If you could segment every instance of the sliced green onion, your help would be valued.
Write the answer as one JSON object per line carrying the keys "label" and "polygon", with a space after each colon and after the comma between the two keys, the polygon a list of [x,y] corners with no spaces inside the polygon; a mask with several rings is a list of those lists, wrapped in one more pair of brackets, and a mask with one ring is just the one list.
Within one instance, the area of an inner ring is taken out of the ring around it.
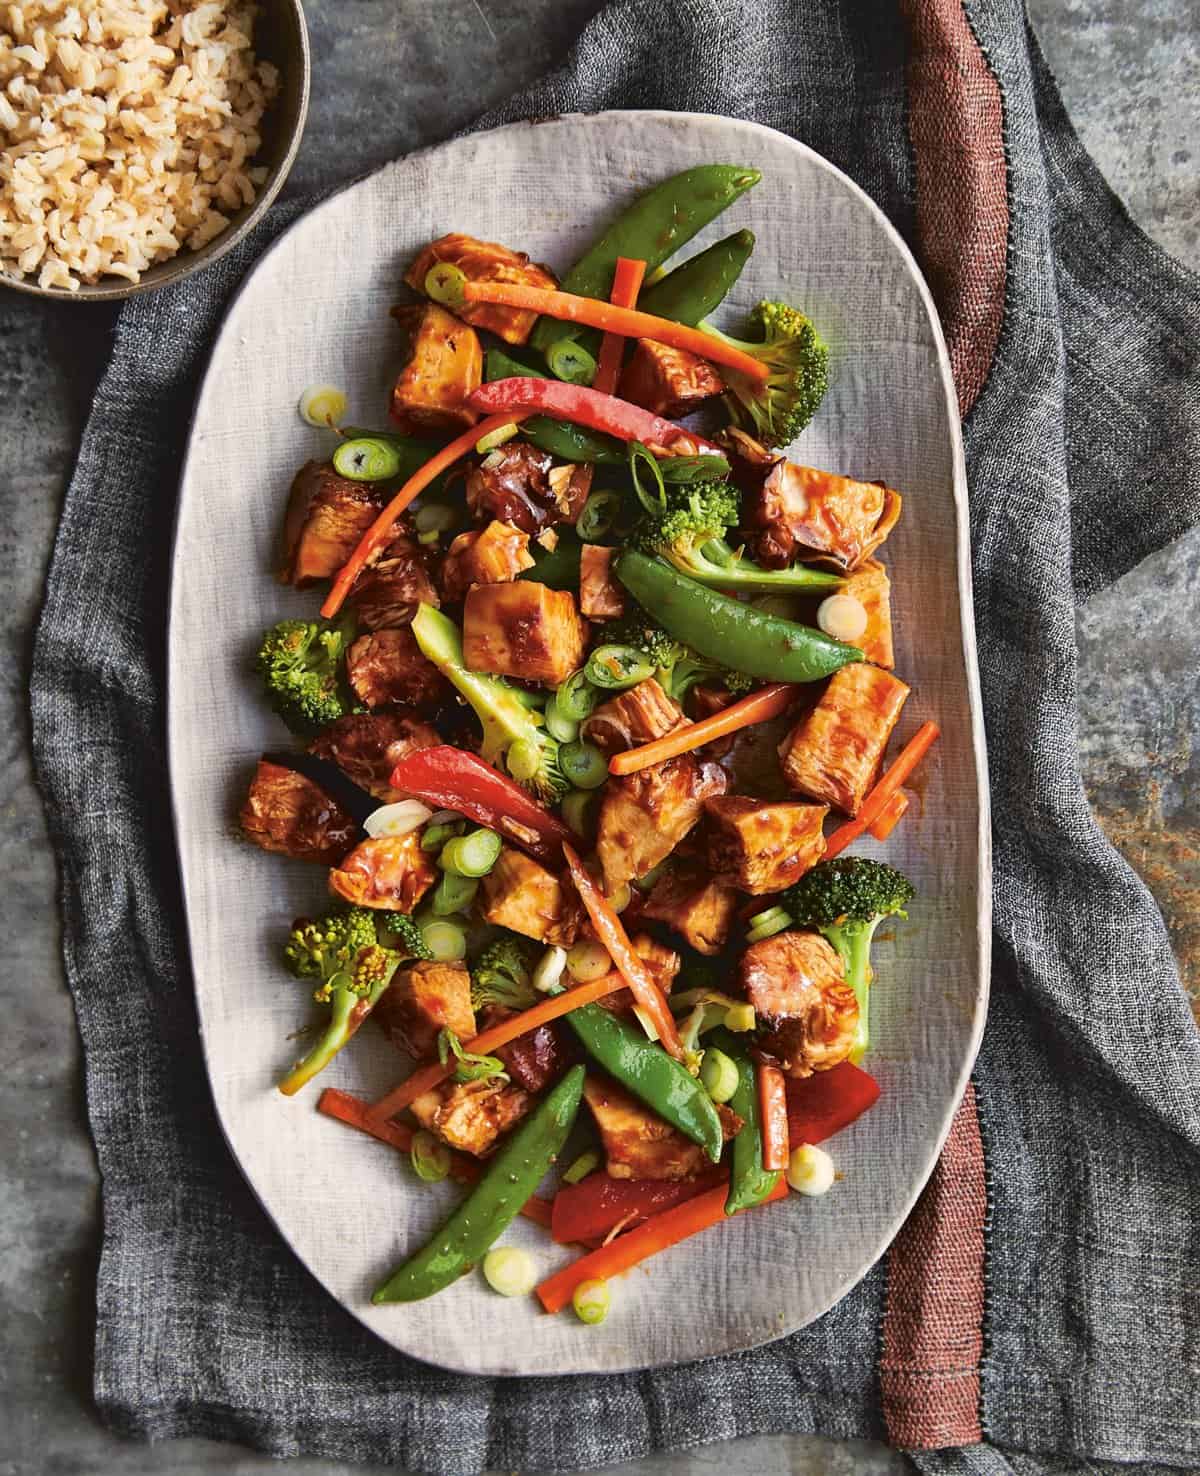
{"label": "sliced green onion", "polygon": [[500,854],[502,844],[500,836],[494,831],[482,827],[446,842],[439,858],[439,864],[444,871],[454,873],[464,878],[479,878],[490,872]]}
{"label": "sliced green onion", "polygon": [[561,1176],[563,1182],[569,1184],[575,1184],[581,1181],[601,1165],[601,1155],[594,1150],[588,1150],[577,1157]]}
{"label": "sliced green onion", "polygon": [[500,1247],[490,1250],[485,1256],[482,1263],[483,1274],[490,1287],[499,1294],[506,1297],[525,1296],[532,1292],[537,1280],[537,1270],[533,1258],[523,1249],[516,1247]]}
{"label": "sliced green onion", "polygon": [[418,1177],[426,1182],[435,1183],[446,1178],[450,1171],[452,1161],[449,1147],[427,1130],[421,1129],[414,1134],[410,1151],[411,1164]]}
{"label": "sliced green onion", "polygon": [[466,276],[457,266],[447,262],[439,262],[428,271],[424,280],[425,293],[434,301],[449,308],[461,307],[465,301]]}
{"label": "sliced green onion", "polygon": [[606,535],[611,528],[621,504],[621,494],[612,490],[598,490],[589,496],[576,521],[575,527],[579,538],[585,542],[595,542]]}
{"label": "sliced green onion", "polygon": [[363,822],[363,829],[373,838],[384,836],[403,836],[418,828],[431,818],[432,811],[419,800],[409,798],[401,801],[383,805],[370,813]]}
{"label": "sliced green onion", "polygon": [[584,939],[573,945],[567,952],[566,963],[567,970],[576,981],[582,983],[593,982],[611,972],[613,967],[611,956],[601,943],[591,939]]}
{"label": "sliced green onion", "polygon": [[572,1297],[572,1305],[579,1319],[587,1325],[597,1325],[603,1322],[609,1313],[611,1303],[607,1282],[597,1279],[583,1281],[575,1290]]}
{"label": "sliced green onion", "polygon": [[600,694],[589,680],[583,668],[568,678],[558,687],[553,702],[563,717],[581,721],[587,718],[595,708],[599,700]]}
{"label": "sliced green onion", "polygon": [[748,1003],[732,1005],[727,1009],[724,1021],[725,1027],[734,1033],[743,1033],[755,1029],[757,1022],[754,1007]]}
{"label": "sliced green onion", "polygon": [[298,405],[299,414],[308,424],[320,428],[333,428],[339,425],[347,410],[347,399],[344,393],[336,387],[328,384],[313,384],[302,393]]}
{"label": "sliced green onion", "polygon": [[401,468],[401,457],[395,445],[377,437],[361,437],[342,441],[336,448],[332,459],[335,470],[349,480],[364,482],[382,481],[399,475]]}
{"label": "sliced green onion", "polygon": [[465,958],[467,946],[465,927],[465,919],[459,918],[432,919],[422,924],[420,928],[422,938],[436,962],[452,962]]}
{"label": "sliced green onion", "polygon": [[[629,443],[628,452],[629,470],[637,497],[647,512],[655,515],[664,511],[667,504],[663,473],[658,461],[645,445],[637,441]],[[650,486],[644,485],[643,478],[648,474]]]}
{"label": "sliced green onion", "polygon": [[792,926],[793,918],[786,910],[778,906],[774,906],[751,917],[748,922],[747,940],[751,943],[762,941]]}
{"label": "sliced green onion", "polygon": [[523,739],[511,744],[505,756],[506,765],[512,778],[521,783],[526,783],[535,778],[541,768],[542,752],[538,745],[531,740]]}
{"label": "sliced green onion", "polygon": [[836,1177],[834,1163],[831,1157],[824,1149],[812,1144],[802,1144],[790,1153],[786,1174],[787,1181],[791,1189],[802,1194],[815,1197],[825,1194],[833,1185]]}
{"label": "sliced green onion", "polygon": [[700,1071],[700,1079],[711,1099],[717,1103],[727,1103],[738,1089],[740,1079],[737,1065],[727,1054],[714,1047],[710,1047],[704,1053]]}
{"label": "sliced green onion", "polygon": [[497,428],[480,438],[475,445],[475,452],[480,455],[485,455],[517,436],[520,428],[518,423],[510,422]]}
{"label": "sliced green onion", "polygon": [[572,741],[563,745],[559,752],[559,765],[564,775],[573,786],[580,789],[595,789],[604,783],[608,774],[608,765],[604,754],[594,745],[585,741]]}
{"label": "sliced green onion", "polygon": [[565,949],[559,946],[553,945],[546,949],[539,961],[532,971],[531,980],[534,988],[543,993],[551,993],[559,988],[562,975],[565,971],[567,954]]}
{"label": "sliced green onion", "polygon": [[559,743],[573,743],[579,735],[579,721],[563,715],[558,706],[556,699],[552,699],[545,710],[545,721],[547,730]]}
{"label": "sliced green onion", "polygon": [[426,827],[421,839],[421,850],[431,853],[439,851],[448,840],[462,833],[466,825],[461,819],[448,822],[433,822]]}
{"label": "sliced green onion", "polygon": [[596,373],[597,366],[595,358],[579,344],[569,339],[564,338],[554,342],[546,352],[546,363],[555,377],[568,383],[580,385],[591,385]]}
{"label": "sliced green onion", "polygon": [[431,895],[430,908],[436,917],[450,917],[467,909],[474,900],[479,884],[477,880],[451,871],[444,871]]}
{"label": "sliced green onion", "polygon": [[443,1027],[438,1033],[437,1041],[438,1059],[443,1066],[450,1065],[451,1055],[458,1064],[455,1073],[456,1081],[465,1082],[501,1078],[505,1081],[509,1080],[502,1061],[498,1057],[469,1052],[463,1046],[456,1033],[447,1027]]}
{"label": "sliced green onion", "polygon": [[459,516],[455,508],[443,503],[433,503],[420,506],[416,511],[413,518],[414,526],[419,534],[430,533],[439,533],[448,530],[457,524]]}
{"label": "sliced green onion", "polygon": [[607,644],[597,648],[591,654],[584,670],[588,680],[597,686],[611,690],[624,690],[634,686],[653,675],[655,668],[643,654],[631,645]]}
{"label": "sliced green onion", "polygon": [[594,827],[596,818],[594,812],[599,796],[596,790],[571,790],[563,798],[560,806],[563,820],[575,834],[585,839],[589,837]]}

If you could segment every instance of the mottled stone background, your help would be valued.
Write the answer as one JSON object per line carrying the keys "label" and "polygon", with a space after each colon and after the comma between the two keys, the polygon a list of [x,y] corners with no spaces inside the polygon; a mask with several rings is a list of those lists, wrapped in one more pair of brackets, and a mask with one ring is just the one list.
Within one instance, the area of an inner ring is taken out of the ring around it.
{"label": "mottled stone background", "polygon": [[[0,580],[7,591],[3,614],[4,792],[0,807],[0,908],[7,958],[0,1056],[0,1476],[30,1473],[266,1473],[273,1462],[200,1440],[151,1449],[119,1443],[99,1427],[89,1405],[93,1286],[98,1246],[98,1185],[83,1109],[78,1041],[60,966],[53,865],[30,771],[25,693],[31,633],[61,498],[97,375],[105,361],[114,313],[103,307],[43,305],[0,289]],[[1200,760],[1191,747],[1200,721],[1200,532],[1145,563],[1089,605],[1079,620],[1082,669],[1080,740],[1089,790],[1102,824],[1151,886],[1164,910],[1193,999],[1200,999]],[[596,7],[596,0],[478,0],[455,6],[419,0],[307,0],[316,61],[313,110],[290,190],[318,190],[446,134],[548,67]],[[1200,268],[1200,77],[1197,0],[1030,0],[1033,17],[1083,138],[1138,221],[1167,250]],[[905,1462],[880,1446],[777,1437],[642,1463],[637,1476],[668,1476],[729,1469],[764,1475],[872,1476],[905,1470]],[[297,1462],[296,1476],[339,1476],[328,1463]]]}

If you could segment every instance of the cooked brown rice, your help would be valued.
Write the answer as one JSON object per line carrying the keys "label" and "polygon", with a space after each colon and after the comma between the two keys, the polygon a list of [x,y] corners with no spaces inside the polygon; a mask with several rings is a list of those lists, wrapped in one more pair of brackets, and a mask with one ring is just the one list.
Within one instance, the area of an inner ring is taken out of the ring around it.
{"label": "cooked brown rice", "polygon": [[40,286],[75,290],[108,274],[136,282],[149,265],[208,242],[229,224],[231,213],[252,202],[268,171],[251,163],[260,146],[259,123],[279,84],[275,67],[256,59],[251,43],[255,6],[245,0],[35,0],[8,5],[0,4],[0,273],[36,277]]}

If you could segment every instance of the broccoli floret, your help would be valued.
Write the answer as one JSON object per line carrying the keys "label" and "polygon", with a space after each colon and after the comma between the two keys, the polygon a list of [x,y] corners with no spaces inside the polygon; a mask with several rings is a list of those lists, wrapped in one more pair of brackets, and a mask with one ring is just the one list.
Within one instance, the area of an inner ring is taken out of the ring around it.
{"label": "broccoli floret", "polygon": [[536,993],[532,984],[532,971],[535,959],[536,948],[532,941],[513,933],[506,933],[486,946],[471,969],[471,996],[473,1008],[479,1010],[493,1004],[517,1011],[527,1008],[536,1001]]}
{"label": "broccoli floret", "polygon": [[387,940],[400,942],[400,948],[384,946],[379,938],[376,913],[364,908],[351,908],[314,921],[300,919],[294,925],[283,950],[285,965],[296,978],[317,981],[313,999],[329,1007],[330,1021],[309,1054],[279,1083],[279,1090],[290,1097],[327,1066],[356,1031],[389,986],[399,964],[408,956],[430,957],[428,949],[417,933],[410,951],[406,928],[393,926],[399,922],[411,925],[411,920],[389,912],[380,915],[387,920]]}
{"label": "broccoli floret", "polygon": [[906,917],[905,907],[914,894],[914,888],[902,873],[884,863],[860,857],[842,857],[819,863],[782,895],[783,904],[796,923],[819,930],[842,956],[848,984],[853,988],[859,1007],[859,1020],[850,1060],[860,1061],[869,1043],[868,1002],[871,979],[870,950],[875,930],[886,916]]}
{"label": "broccoli floret", "polygon": [[429,960],[433,959],[433,952],[425,941],[418,924],[411,915],[390,911],[380,911],[375,914],[378,938],[381,945],[399,953],[403,959]]}
{"label": "broccoli floret", "polygon": [[608,644],[627,645],[640,652],[658,669],[672,666],[682,648],[643,608],[626,595],[626,613],[617,619],[604,622],[597,640],[597,645]]}
{"label": "broccoli floret", "polygon": [[464,664],[461,633],[455,623],[432,606],[421,603],[411,628],[421,652],[441,671],[474,710],[482,725],[481,755],[490,763],[504,762],[512,776],[542,800],[557,801],[570,787],[558,764],[559,743],[546,731],[543,714],[531,705],[531,696],[497,675],[472,672]]}
{"label": "broccoli floret", "polygon": [[627,645],[642,653],[655,667],[655,677],[667,695],[682,706],[693,686],[706,681],[723,684],[740,695],[752,689],[756,679],[723,667],[673,639],[645,610],[627,598],[627,613],[618,619],[603,623],[598,643]]}
{"label": "broccoli floret", "polygon": [[663,558],[684,574],[706,586],[735,591],[811,591],[836,588],[843,582],[839,576],[801,563],[777,571],[763,568],[727,542],[725,534],[739,524],[741,512],[737,491],[730,483],[712,482],[671,489],[662,512],[646,512],[633,531],[634,543],[645,552]]}
{"label": "broccoli floret", "polygon": [[828,349],[809,319],[798,310],[779,302],[760,302],[751,314],[750,324],[762,334],[756,342],[733,339],[707,322],[700,324],[703,331],[744,351],[768,366],[769,377],[760,382],[723,365],[722,372],[728,391],[726,402],[734,419],[751,428],[758,439],[773,447],[786,447],[810,423],[828,388]]}
{"label": "broccoli floret", "polygon": [[265,633],[255,660],[272,707],[294,733],[310,735],[357,708],[345,674],[344,656],[355,634],[352,620],[345,619],[335,624],[294,619],[280,622]]}

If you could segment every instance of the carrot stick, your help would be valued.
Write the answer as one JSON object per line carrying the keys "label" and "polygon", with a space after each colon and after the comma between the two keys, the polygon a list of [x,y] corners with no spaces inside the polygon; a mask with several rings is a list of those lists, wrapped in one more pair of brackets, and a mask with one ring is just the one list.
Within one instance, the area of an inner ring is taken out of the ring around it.
{"label": "carrot stick", "polygon": [[695,749],[744,727],[756,725],[782,714],[795,698],[798,688],[792,684],[771,684],[705,718],[678,729],[666,736],[614,755],[609,764],[609,772],[616,776],[628,775]]}
{"label": "carrot stick", "polygon": [[[411,1150],[414,1131],[405,1124],[374,1120],[370,1112],[370,1104],[348,1093],[327,1087],[323,1092],[317,1105],[320,1112],[357,1129],[404,1152]],[[451,1176],[459,1182],[470,1184],[478,1181],[484,1166],[471,1157],[451,1150]],[[521,1214],[549,1229],[552,1217],[552,1203],[534,1195],[522,1208]]]}
{"label": "carrot stick", "polygon": [[733,369],[760,383],[765,382],[770,372],[766,364],[737,348],[700,330],[636,310],[561,291],[507,283],[466,281],[462,287],[465,302],[492,303],[531,311],[564,321],[578,323],[629,338],[645,338],[693,353],[704,359]]}
{"label": "carrot stick", "polygon": [[918,730],[864,801],[857,817],[840,826],[827,837],[825,859],[832,859],[867,831],[881,815],[893,796],[904,782],[914,771],[930,748],[940,735],[940,730],[935,722],[925,722]]}
{"label": "carrot stick", "polygon": [[[634,309],[645,276],[646,262],[619,256],[616,263],[610,299],[612,306]],[[626,339],[618,334],[606,332],[601,343],[592,387],[611,395],[616,391]]]}
{"label": "carrot stick", "polygon": [[673,1016],[662,993],[634,948],[617,915],[570,845],[564,841],[562,848],[574,884],[599,940],[609,953],[616,968],[628,984],[638,1004],[653,1024],[664,1049],[679,1061],[684,1060],[684,1051]]}
{"label": "carrot stick", "polygon": [[[576,1288],[585,1281],[596,1279],[606,1280],[639,1264],[660,1251],[727,1219],[725,1206],[728,1190],[724,1184],[651,1218],[607,1244],[575,1261],[540,1284],[535,1291],[546,1312],[556,1313],[569,1303]],[[781,1179],[762,1204],[782,1198],[788,1193],[787,1180]]]}
{"label": "carrot stick", "polygon": [[876,839],[882,841],[887,839],[902,818],[909,807],[910,801],[908,795],[902,790],[898,790],[891,797],[877,818],[868,828],[871,835]]}
{"label": "carrot stick", "polygon": [[782,1072],[776,1067],[760,1063],[757,1067],[763,1168],[770,1171],[787,1169],[789,1153],[789,1134],[785,1080]]}
{"label": "carrot stick", "polygon": [[[465,1050],[473,1054],[486,1054],[537,1028],[582,1006],[617,992],[629,982],[615,969],[600,979],[576,986],[559,995],[541,1001],[530,1008],[497,1023],[464,1044]],[[369,1115],[374,1121],[385,1121],[401,1111],[419,1096],[436,1087],[454,1072],[457,1063],[452,1062],[444,1067],[437,1061],[419,1069],[371,1107]]]}
{"label": "carrot stick", "polygon": [[404,483],[364,535],[339,573],[321,608],[321,615],[329,620],[338,613],[355,580],[372,556],[387,540],[396,521],[410,502],[444,470],[469,453],[483,436],[508,424],[520,422],[531,412],[516,411],[493,414],[466,431],[435,454]]}

